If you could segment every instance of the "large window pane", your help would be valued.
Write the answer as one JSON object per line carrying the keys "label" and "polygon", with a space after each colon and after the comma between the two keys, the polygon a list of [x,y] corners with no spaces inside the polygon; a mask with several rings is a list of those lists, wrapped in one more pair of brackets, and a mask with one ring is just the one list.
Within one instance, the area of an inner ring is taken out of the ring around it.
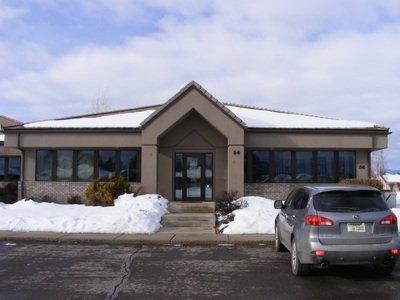
{"label": "large window pane", "polygon": [[339,158],[338,175],[340,179],[347,178],[355,178],[356,176],[356,159],[355,152],[353,151],[340,151],[339,154]]}
{"label": "large window pane", "polygon": [[3,181],[5,178],[5,158],[1,157],[0,160],[0,181]]}
{"label": "large window pane", "polygon": [[213,197],[213,154],[211,153],[206,153],[205,156],[205,178],[206,182],[205,189],[205,200],[207,201],[211,201]]}
{"label": "large window pane", "polygon": [[125,150],[120,152],[120,175],[126,177],[127,177],[130,182],[137,182],[141,180],[139,180],[138,159],[138,151],[132,150]]}
{"label": "large window pane", "polygon": [[106,150],[102,150],[104,151],[99,151],[99,164],[98,162],[99,170],[99,179],[102,180],[109,180],[115,177],[116,173],[116,151]]}
{"label": "large window pane", "polygon": [[313,156],[311,151],[298,151],[300,152],[296,152],[296,181],[299,182],[312,182],[313,178],[312,165],[312,156]]}
{"label": "large window pane", "polygon": [[53,151],[47,150],[37,150],[36,163],[36,180],[39,181],[48,181],[52,180],[53,160]]}
{"label": "large window pane", "polygon": [[317,168],[318,182],[335,182],[335,175],[334,156],[334,152],[332,151],[319,151],[318,153],[317,164]]}
{"label": "large window pane", "polygon": [[57,151],[57,180],[62,181],[72,181],[73,173],[73,151],[71,150],[61,150]]}
{"label": "large window pane", "polygon": [[291,162],[291,152],[289,151],[276,151],[275,153],[274,151],[275,165],[275,176],[274,178],[275,182],[290,182],[292,181]]}
{"label": "large window pane", "polygon": [[93,179],[94,179],[94,151],[86,150],[81,150],[83,151],[78,151],[78,156],[77,160],[78,160],[77,176],[79,181],[89,181]]}
{"label": "large window pane", "polygon": [[249,163],[252,165],[250,167],[252,172],[252,176],[249,178],[252,178],[251,182],[259,183],[263,183],[271,181],[270,180],[269,168],[270,164],[270,156],[268,151],[251,151],[250,155],[250,159]]}
{"label": "large window pane", "polygon": [[20,157],[10,157],[8,160],[8,180],[13,181],[15,181],[20,180],[21,168],[21,161]]}

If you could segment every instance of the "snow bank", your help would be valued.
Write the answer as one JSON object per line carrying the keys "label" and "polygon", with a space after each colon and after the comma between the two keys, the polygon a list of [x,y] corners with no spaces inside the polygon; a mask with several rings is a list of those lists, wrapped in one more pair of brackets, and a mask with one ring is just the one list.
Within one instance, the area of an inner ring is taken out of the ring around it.
{"label": "snow bank", "polygon": [[221,225],[219,229],[223,231],[224,234],[251,234],[255,233],[272,234],[274,233],[274,223],[276,215],[281,211],[274,208],[274,201],[272,200],[261,197],[250,196],[241,198],[234,202],[241,207],[233,212],[234,220],[227,224]]}
{"label": "snow bank", "polygon": [[384,178],[387,183],[400,183],[400,174],[393,174],[387,173],[383,175]]}
{"label": "snow bank", "polygon": [[6,204],[0,203],[0,230],[21,231],[47,231],[71,233],[71,232],[84,233],[154,233],[161,227],[160,222],[162,217],[167,211],[168,200],[158,195],[143,195],[135,197],[131,194],[124,194],[115,200],[115,205],[111,207],[98,207],[79,205],[48,203],[40,203],[29,200],[23,200],[19,201],[14,204]]}
{"label": "snow bank", "polygon": [[396,216],[397,216],[399,228],[398,229],[400,233],[400,208],[393,208],[391,209]]}

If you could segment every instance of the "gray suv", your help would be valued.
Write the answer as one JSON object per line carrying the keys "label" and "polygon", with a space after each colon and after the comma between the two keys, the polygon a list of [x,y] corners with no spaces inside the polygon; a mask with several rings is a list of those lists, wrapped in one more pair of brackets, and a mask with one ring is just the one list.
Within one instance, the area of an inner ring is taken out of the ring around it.
{"label": "gray suv", "polygon": [[279,200],[274,203],[275,208],[281,210],[275,221],[275,240],[276,250],[280,252],[288,249],[291,253],[292,273],[299,276],[308,274],[312,266],[326,268],[332,265],[359,264],[371,264],[378,273],[389,274],[394,270],[400,251],[400,245],[398,231],[397,218],[388,207],[380,191],[371,187],[352,185],[334,185],[316,186],[310,185],[294,189],[289,195],[284,203]]}

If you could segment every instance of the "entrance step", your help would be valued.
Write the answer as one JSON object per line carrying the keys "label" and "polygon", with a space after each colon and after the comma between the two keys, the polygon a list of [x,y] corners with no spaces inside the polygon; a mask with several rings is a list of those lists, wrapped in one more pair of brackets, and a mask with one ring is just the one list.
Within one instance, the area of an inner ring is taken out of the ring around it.
{"label": "entrance step", "polygon": [[215,230],[214,228],[200,227],[164,227],[158,232],[162,233],[166,233],[183,234],[215,234]]}
{"label": "entrance step", "polygon": [[164,215],[161,224],[166,227],[186,227],[213,228],[215,225],[215,217],[214,213],[173,213]]}
{"label": "entrance step", "polygon": [[214,213],[215,209],[215,202],[170,202],[169,205],[168,209],[170,213]]}

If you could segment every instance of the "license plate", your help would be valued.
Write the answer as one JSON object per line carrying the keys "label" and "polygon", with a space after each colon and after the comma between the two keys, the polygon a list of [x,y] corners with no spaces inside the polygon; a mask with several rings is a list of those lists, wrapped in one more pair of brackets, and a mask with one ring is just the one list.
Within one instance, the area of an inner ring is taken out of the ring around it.
{"label": "license plate", "polygon": [[365,223],[348,223],[347,226],[347,231],[350,232],[361,233],[365,233],[366,231]]}

